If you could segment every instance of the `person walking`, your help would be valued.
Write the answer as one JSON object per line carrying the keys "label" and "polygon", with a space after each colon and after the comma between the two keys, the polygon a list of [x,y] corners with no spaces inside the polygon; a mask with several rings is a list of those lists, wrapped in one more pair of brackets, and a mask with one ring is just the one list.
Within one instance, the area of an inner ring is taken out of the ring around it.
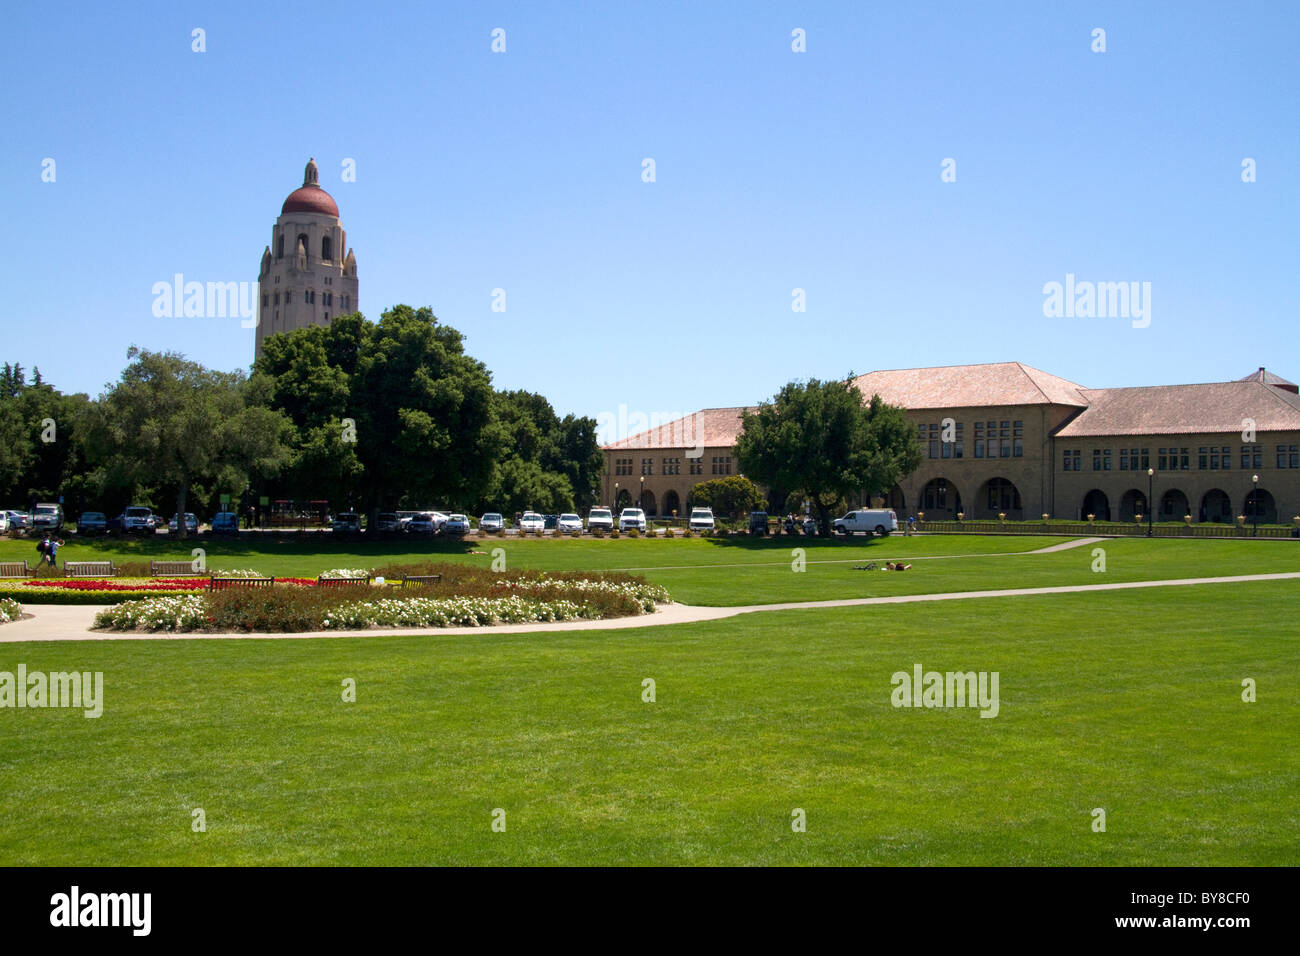
{"label": "person walking", "polygon": [[46,553],[48,558],[49,566],[54,570],[57,566],[56,560],[58,548],[63,546],[64,542],[58,538],[47,537],[47,548]]}

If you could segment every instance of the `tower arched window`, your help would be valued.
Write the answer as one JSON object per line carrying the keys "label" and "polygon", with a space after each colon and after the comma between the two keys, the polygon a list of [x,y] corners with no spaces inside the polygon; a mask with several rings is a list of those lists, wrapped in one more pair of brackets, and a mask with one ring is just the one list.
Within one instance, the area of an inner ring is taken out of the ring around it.
{"label": "tower arched window", "polygon": [[298,241],[306,254],[309,254],[309,239],[306,233],[298,235]]}
{"label": "tower arched window", "polygon": [[329,261],[332,259],[331,237],[327,235],[322,237],[321,244],[321,256],[322,260]]}
{"label": "tower arched window", "polygon": [[284,255],[284,236],[282,232],[277,239],[277,252],[276,259],[283,259]]}

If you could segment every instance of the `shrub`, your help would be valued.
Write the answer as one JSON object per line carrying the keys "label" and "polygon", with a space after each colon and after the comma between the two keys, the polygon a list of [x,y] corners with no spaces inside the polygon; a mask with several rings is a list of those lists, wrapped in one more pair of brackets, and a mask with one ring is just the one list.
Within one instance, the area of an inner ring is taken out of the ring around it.
{"label": "shrub", "polygon": [[0,598],[0,623],[16,620],[21,616],[22,610],[19,602],[11,598]]}

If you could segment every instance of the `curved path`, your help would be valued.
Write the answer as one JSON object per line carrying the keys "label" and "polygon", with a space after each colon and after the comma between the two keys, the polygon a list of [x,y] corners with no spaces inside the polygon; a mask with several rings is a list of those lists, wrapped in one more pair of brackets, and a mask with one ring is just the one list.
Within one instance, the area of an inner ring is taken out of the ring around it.
{"label": "curved path", "polygon": [[619,629],[694,623],[759,612],[977,599],[1165,587],[1300,579],[1300,572],[1277,573],[1125,582],[1102,584],[953,592],[725,607],[694,606],[675,603],[663,606],[653,615],[597,620],[449,628],[385,628],[292,633],[241,633],[237,634],[104,632],[89,630],[93,617],[104,606],[30,605],[31,618],[0,625],[0,643],[71,640],[265,639],[497,634],[563,630],[569,631]]}

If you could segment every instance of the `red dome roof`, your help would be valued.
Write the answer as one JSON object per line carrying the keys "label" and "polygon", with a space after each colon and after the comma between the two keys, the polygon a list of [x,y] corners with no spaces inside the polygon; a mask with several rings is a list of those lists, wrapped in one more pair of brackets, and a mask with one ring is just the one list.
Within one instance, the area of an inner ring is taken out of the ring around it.
{"label": "red dome roof", "polygon": [[282,214],[297,212],[327,215],[338,218],[339,214],[337,205],[331,196],[324,190],[316,185],[305,185],[292,192],[286,199],[282,208]]}

